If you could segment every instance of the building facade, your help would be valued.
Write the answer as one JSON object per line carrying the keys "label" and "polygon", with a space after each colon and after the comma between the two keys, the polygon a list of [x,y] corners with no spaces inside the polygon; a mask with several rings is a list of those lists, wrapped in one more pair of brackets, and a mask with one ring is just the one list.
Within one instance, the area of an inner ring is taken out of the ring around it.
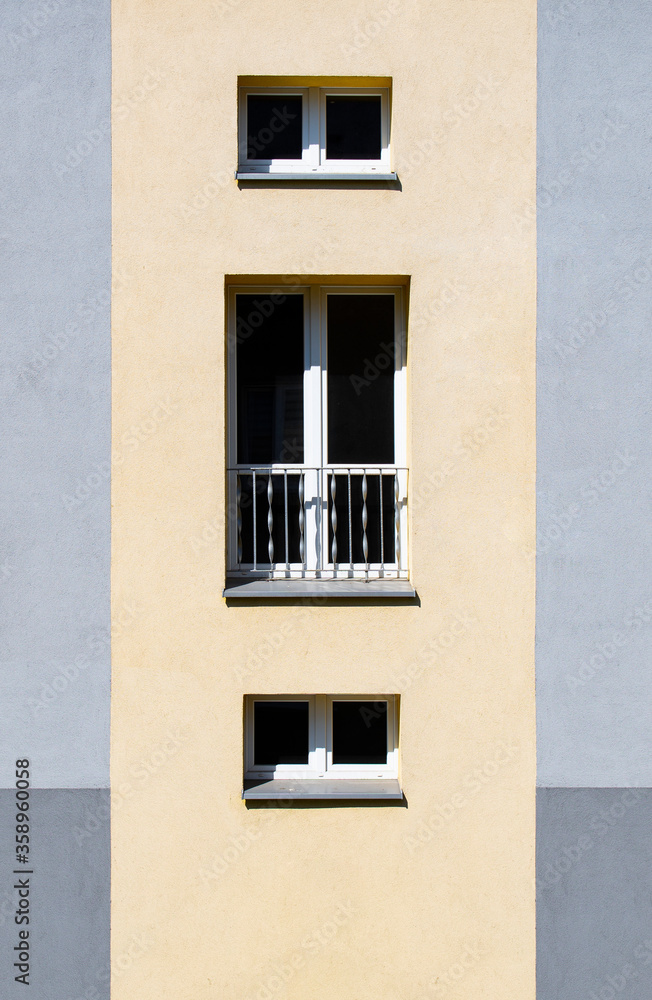
{"label": "building facade", "polygon": [[[648,790],[645,652],[649,619],[646,509],[651,252],[645,218],[649,12],[641,3],[462,4],[311,2],[94,3],[54,0],[30,11],[2,11],[9,82],[7,196],[9,210],[6,381],[9,538],[1,581],[7,604],[2,830],[13,844],[16,760],[30,760],[35,899],[29,975],[38,1000],[392,998],[552,998],[647,996]],[[0,927],[9,952],[16,932],[9,881]],[[10,998],[22,989],[7,961]]]}

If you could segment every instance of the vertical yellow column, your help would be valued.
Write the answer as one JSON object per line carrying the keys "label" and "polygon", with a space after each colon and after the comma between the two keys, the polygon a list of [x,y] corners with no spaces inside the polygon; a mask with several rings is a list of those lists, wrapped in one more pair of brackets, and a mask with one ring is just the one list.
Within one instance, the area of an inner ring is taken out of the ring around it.
{"label": "vertical yellow column", "polygon": [[[536,3],[515,1],[419,3],[288,0],[113,1],[113,253],[118,286],[113,299],[113,548],[112,833],[112,1000],[238,1000],[478,998],[534,1000],[534,634],[535,312],[535,226]],[[224,601],[225,275],[409,275],[410,283],[408,346],[411,573],[419,605],[228,607]],[[402,780],[409,808],[312,808],[248,810],[242,801],[242,698],[247,693],[400,693]],[[402,189],[343,186],[239,188],[233,177],[237,156],[237,78],[248,74],[392,77],[392,147]]]}

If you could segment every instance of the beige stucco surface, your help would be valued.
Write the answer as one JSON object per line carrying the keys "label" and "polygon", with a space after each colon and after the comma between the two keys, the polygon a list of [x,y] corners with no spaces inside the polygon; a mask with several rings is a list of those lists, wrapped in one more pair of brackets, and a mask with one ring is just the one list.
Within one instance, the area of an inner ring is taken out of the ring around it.
{"label": "beige stucco surface", "polygon": [[[422,1000],[433,997],[527,1000],[534,997],[534,565],[534,465],[535,231],[530,219],[535,180],[535,2],[432,2],[270,0],[113,2],[113,255],[117,281],[112,310],[113,366],[112,604],[113,616],[112,757],[112,1000],[269,1000]],[[411,483],[410,566],[420,605],[227,606],[224,600],[225,335],[224,288],[226,275],[409,275],[409,460]],[[409,807],[247,809],[242,801],[242,700],[245,693],[364,692],[401,694],[401,779]],[[392,155],[403,189],[240,187],[235,183],[237,78],[246,74],[392,77]]]}

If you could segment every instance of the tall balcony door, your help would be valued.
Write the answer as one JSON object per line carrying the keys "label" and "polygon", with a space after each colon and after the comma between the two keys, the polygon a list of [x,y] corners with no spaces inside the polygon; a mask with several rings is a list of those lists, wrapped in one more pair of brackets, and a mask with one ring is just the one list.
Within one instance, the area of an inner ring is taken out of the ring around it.
{"label": "tall balcony door", "polygon": [[404,299],[402,287],[357,287],[309,286],[290,289],[246,286],[229,289],[229,335],[228,492],[229,496],[228,567],[230,575],[323,579],[394,579],[407,577],[407,502]]}

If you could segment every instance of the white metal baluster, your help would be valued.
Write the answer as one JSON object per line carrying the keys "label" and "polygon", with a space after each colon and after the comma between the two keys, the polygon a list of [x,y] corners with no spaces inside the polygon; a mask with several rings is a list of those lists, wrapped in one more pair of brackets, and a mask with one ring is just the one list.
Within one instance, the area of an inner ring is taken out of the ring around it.
{"label": "white metal baluster", "polygon": [[397,567],[397,575],[400,575],[400,556],[401,552],[400,529],[399,477],[397,469],[394,475],[394,511],[395,533],[395,555]]}
{"label": "white metal baluster", "polygon": [[253,517],[253,569],[256,570],[257,566],[257,534],[256,530],[257,526],[256,509],[256,498],[257,494],[256,483],[256,471],[252,469],[252,477],[253,505],[252,509]]}
{"label": "white metal baluster", "polygon": [[267,523],[269,536],[268,547],[268,553],[270,565],[270,577],[272,574],[272,566],[274,559],[274,546],[272,534],[273,528],[273,513],[272,509],[273,491],[272,473],[270,469],[268,476],[267,496],[268,502],[268,510]]}
{"label": "white metal baluster", "polygon": [[305,570],[305,520],[304,497],[305,493],[304,476],[303,472],[300,472],[299,477],[298,491],[299,501],[299,530],[300,534],[299,543],[299,549],[300,559],[302,566],[302,570]]}
{"label": "white metal baluster", "polygon": [[242,559],[242,516],[241,503],[242,493],[241,478],[239,472],[236,475],[236,521],[237,543],[237,565],[240,566]]}
{"label": "white metal baluster", "polygon": [[332,546],[331,551],[332,560],[334,567],[334,574],[337,570],[337,558],[338,550],[336,534],[337,530],[336,494],[336,478],[334,473],[331,473],[330,494],[331,492],[331,523],[333,534]]}
{"label": "white metal baluster", "polygon": [[362,498],[363,502],[362,509],[363,546],[363,555],[366,568],[365,574],[368,579],[369,566],[368,563],[368,550],[367,527],[368,518],[366,501],[367,499],[367,482],[366,471],[364,469],[362,479]]}
{"label": "white metal baluster", "polygon": [[349,544],[349,561],[351,572],[353,569],[352,546],[352,509],[351,486],[351,471],[349,467],[347,471],[348,489],[348,522]]}
{"label": "white metal baluster", "polygon": [[284,472],[284,516],[285,538],[285,552],[286,570],[289,570],[289,548],[288,525],[288,491],[287,468]]}
{"label": "white metal baluster", "polygon": [[379,472],[379,482],[380,504],[380,552],[381,572],[381,576],[384,576],[384,536],[383,513],[383,486],[382,481],[383,479],[382,468]]}

